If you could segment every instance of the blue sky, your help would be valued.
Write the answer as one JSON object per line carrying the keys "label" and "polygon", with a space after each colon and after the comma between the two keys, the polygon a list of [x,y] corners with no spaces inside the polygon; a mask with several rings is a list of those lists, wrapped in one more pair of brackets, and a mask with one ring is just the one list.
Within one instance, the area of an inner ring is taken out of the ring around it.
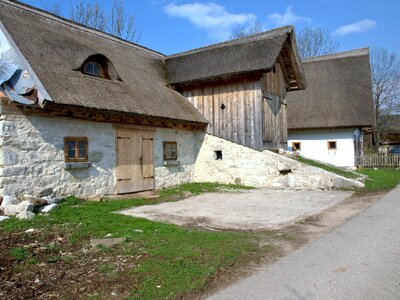
{"label": "blue sky", "polygon": [[[400,0],[250,0],[238,1],[217,0],[213,1],[151,0],[125,0],[125,10],[135,14],[137,24],[142,34],[139,44],[166,54],[176,53],[225,40],[234,26],[256,21],[262,23],[265,29],[291,24],[300,27],[305,25],[316,26],[329,30],[333,38],[340,43],[339,51],[344,51],[364,47],[382,46],[400,54],[400,40],[398,30],[400,23],[398,16],[400,9]],[[23,2],[42,8],[51,7],[58,2],[64,16],[68,16],[73,0],[24,0]],[[98,0],[106,8],[111,7],[112,1]]]}

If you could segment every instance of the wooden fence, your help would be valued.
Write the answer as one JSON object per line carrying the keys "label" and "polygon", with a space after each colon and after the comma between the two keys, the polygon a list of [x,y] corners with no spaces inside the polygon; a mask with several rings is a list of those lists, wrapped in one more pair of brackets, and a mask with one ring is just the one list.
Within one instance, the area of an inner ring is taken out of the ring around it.
{"label": "wooden fence", "polygon": [[364,155],[356,157],[356,165],[357,167],[368,168],[393,168],[400,167],[400,155],[394,154],[364,154]]}

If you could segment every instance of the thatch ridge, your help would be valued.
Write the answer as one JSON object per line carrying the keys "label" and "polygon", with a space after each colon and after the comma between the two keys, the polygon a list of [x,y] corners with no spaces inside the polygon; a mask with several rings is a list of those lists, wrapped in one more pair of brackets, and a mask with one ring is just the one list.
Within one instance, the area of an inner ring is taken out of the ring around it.
{"label": "thatch ridge", "polygon": [[304,89],[306,86],[306,81],[297,49],[295,34],[293,26],[286,26],[242,38],[192,50],[165,57],[169,82],[174,85],[181,84],[188,84],[210,80],[219,80],[251,73],[264,73],[272,70],[284,48],[287,51],[291,65],[287,67],[294,71],[297,86],[293,84],[292,89]]}
{"label": "thatch ridge", "polygon": [[233,45],[242,44],[255,40],[259,40],[268,37],[272,37],[281,35],[284,33],[290,33],[295,28],[292,26],[283,26],[266,31],[239,38],[218,43],[213,44],[192,49],[186,51],[173,54],[167,56],[166,59],[188,55],[217,48],[228,47]]}
{"label": "thatch ridge", "polygon": [[337,59],[341,58],[345,58],[354,56],[369,55],[369,49],[370,48],[367,47],[363,48],[355,49],[347,51],[346,51],[330,54],[323,55],[304,58],[302,60],[303,63],[318,61],[327,60]]}
{"label": "thatch ridge", "polygon": [[361,49],[319,57],[312,58],[303,62],[303,66],[307,78],[308,86],[306,90],[289,93],[287,97],[288,105],[288,129],[294,130],[305,129],[315,129],[359,127],[371,127],[373,123],[373,103],[369,48]]}

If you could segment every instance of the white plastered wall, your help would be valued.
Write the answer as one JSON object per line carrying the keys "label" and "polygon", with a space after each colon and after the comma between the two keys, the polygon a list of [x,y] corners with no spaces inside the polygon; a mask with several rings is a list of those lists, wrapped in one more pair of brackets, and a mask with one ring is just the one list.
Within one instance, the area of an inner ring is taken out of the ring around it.
{"label": "white plastered wall", "polygon": [[[301,142],[301,150],[299,152],[301,156],[339,166],[344,166],[351,167],[355,165],[354,127],[347,129],[314,130],[289,131],[288,144],[288,149],[292,151],[292,146],[293,142]],[[328,141],[336,141],[337,146],[337,150],[328,150]]]}

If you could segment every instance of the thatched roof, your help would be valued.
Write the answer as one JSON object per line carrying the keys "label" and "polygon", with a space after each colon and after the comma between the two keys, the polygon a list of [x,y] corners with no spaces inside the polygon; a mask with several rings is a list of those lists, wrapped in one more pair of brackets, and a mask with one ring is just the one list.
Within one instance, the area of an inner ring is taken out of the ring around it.
{"label": "thatched roof", "polygon": [[[40,80],[55,103],[69,105],[86,107],[104,110],[132,113],[136,115],[149,116],[201,123],[208,123],[204,118],[187,99],[175,91],[167,87],[167,82],[163,60],[163,55],[149,49],[124,41],[112,36],[79,25],[28,6],[5,0],[0,0],[0,20]],[[111,62],[121,80],[108,80],[84,75],[78,69],[88,57],[96,54],[105,55]]]}
{"label": "thatched roof", "polygon": [[382,132],[385,134],[400,134],[400,115],[389,115],[391,116],[387,116],[381,117],[382,128]]}
{"label": "thatched roof", "polygon": [[332,128],[349,127],[368,127],[373,125],[373,102],[369,50],[367,48],[352,51],[306,59],[302,62],[307,78],[308,85],[306,90],[287,94],[288,108],[288,129]]}
{"label": "thatched roof", "polygon": [[290,90],[304,89],[306,85],[306,81],[300,61],[295,40],[294,30],[292,26],[288,26],[242,38],[169,56],[166,59],[167,70],[169,79],[171,84],[187,84],[214,79],[222,79],[241,75],[249,73],[266,72],[272,70],[280,55],[284,55],[286,72],[290,77]]}

